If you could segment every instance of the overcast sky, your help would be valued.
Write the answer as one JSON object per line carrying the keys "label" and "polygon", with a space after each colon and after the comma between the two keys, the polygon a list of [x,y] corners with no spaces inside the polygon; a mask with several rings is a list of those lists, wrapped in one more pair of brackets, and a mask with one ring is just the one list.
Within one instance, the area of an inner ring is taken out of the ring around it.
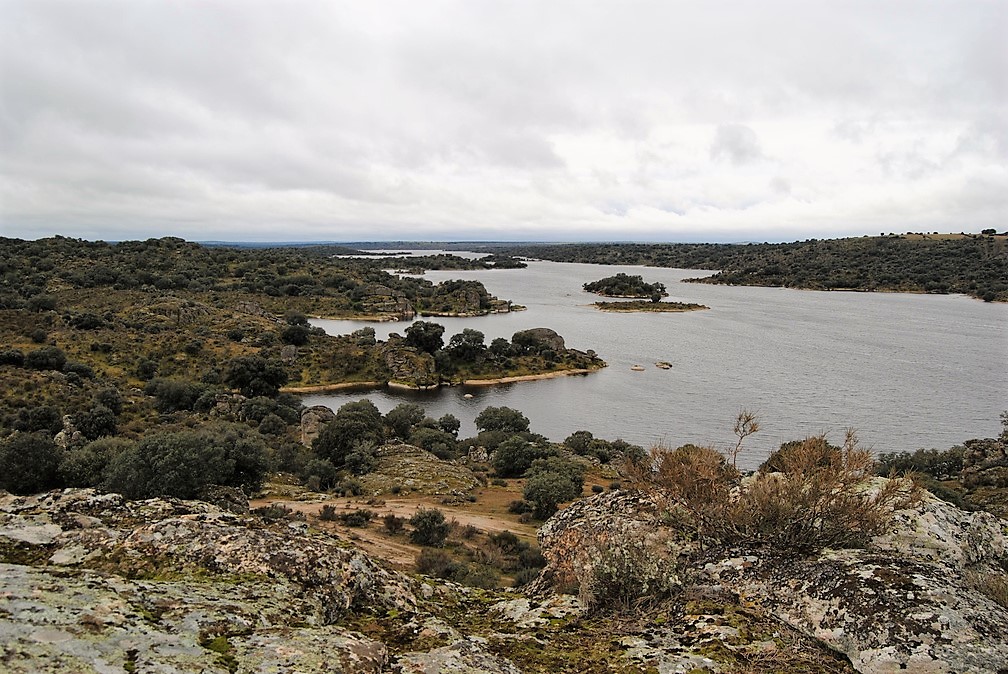
{"label": "overcast sky", "polygon": [[378,1],[342,2],[0,0],[0,234],[17,237],[65,236],[114,240],[173,235],[195,240],[783,240],[910,231],[1008,229],[1008,0],[830,2],[728,1]]}

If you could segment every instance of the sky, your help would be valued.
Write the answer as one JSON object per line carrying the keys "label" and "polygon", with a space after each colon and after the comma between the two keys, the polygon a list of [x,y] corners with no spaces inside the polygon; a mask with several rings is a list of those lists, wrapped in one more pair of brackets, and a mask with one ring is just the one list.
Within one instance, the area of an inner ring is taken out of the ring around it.
{"label": "sky", "polygon": [[54,235],[114,241],[175,235],[192,240],[263,241],[492,240],[782,241],[912,231],[1008,230],[1008,0],[705,1],[366,1],[152,0],[90,1],[0,0],[0,235],[25,239]]}

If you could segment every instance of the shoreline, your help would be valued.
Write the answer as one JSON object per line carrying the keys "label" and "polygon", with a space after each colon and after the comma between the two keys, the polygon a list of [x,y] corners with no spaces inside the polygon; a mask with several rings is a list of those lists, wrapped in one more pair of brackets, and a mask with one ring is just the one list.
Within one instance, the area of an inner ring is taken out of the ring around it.
{"label": "shoreline", "polygon": [[344,382],[325,384],[304,386],[288,387],[283,387],[278,390],[282,393],[300,394],[317,393],[353,389],[364,389],[379,388],[383,386],[383,383],[375,381],[366,381],[362,382]]}
{"label": "shoreline", "polygon": [[539,374],[521,375],[488,379],[469,379],[453,383],[445,382],[435,385],[423,387],[393,381],[383,382],[374,381],[354,382],[344,382],[316,385],[293,387],[284,387],[280,389],[280,393],[303,394],[320,393],[358,389],[363,390],[385,388],[403,391],[426,391],[457,386],[485,386],[551,379],[566,376],[591,374],[603,368],[582,368],[576,369],[548,372]]}
{"label": "shoreline", "polygon": [[462,386],[489,386],[493,385],[529,381],[543,380],[572,375],[580,375],[593,373],[598,371],[603,368],[596,368],[586,369],[582,369],[564,370],[538,374],[528,375],[522,375],[489,379],[473,379],[463,380]]}

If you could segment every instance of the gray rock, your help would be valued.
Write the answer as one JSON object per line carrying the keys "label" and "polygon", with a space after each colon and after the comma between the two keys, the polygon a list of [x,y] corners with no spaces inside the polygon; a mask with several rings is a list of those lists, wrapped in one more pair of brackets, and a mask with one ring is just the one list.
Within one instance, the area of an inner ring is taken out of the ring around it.
{"label": "gray rock", "polygon": [[302,411],[300,420],[301,436],[302,443],[306,446],[310,446],[314,440],[318,436],[325,425],[335,418],[335,413],[331,408],[317,404]]}
{"label": "gray rock", "polygon": [[423,653],[408,653],[398,657],[392,670],[397,674],[522,674],[520,670],[511,661],[488,653],[478,639],[466,639]]}

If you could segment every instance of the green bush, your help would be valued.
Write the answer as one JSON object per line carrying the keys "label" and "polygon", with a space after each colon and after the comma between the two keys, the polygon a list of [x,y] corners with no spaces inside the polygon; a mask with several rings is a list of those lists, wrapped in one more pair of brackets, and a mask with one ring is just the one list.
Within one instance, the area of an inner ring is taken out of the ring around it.
{"label": "green bush", "polygon": [[912,453],[905,452],[880,454],[876,467],[877,474],[885,476],[892,474],[904,474],[914,472],[924,473],[937,480],[948,480],[958,478],[963,467],[963,458],[964,448],[960,445],[944,451],[933,449],[919,449]]}
{"label": "green bush", "polygon": [[66,354],[59,348],[55,346],[45,346],[28,353],[25,359],[25,366],[33,369],[42,370],[62,370],[67,360]]}
{"label": "green bush", "polygon": [[0,443],[0,487],[16,494],[32,494],[60,486],[60,480],[58,471],[62,453],[48,434],[41,432],[34,433],[16,433]]}
{"label": "green bush", "polygon": [[120,492],[128,498],[147,498],[157,496],[173,496],[183,498],[196,498],[208,485],[217,485],[239,487],[246,491],[257,489],[264,479],[268,465],[265,446],[260,435],[240,424],[212,424],[195,431],[151,434],[142,439],[134,448],[129,448],[112,458],[106,470],[105,486],[107,490]]}
{"label": "green bush", "polygon": [[443,513],[438,509],[420,509],[408,520],[413,530],[410,534],[410,539],[414,544],[431,547],[443,547],[451,526],[446,521]]}

